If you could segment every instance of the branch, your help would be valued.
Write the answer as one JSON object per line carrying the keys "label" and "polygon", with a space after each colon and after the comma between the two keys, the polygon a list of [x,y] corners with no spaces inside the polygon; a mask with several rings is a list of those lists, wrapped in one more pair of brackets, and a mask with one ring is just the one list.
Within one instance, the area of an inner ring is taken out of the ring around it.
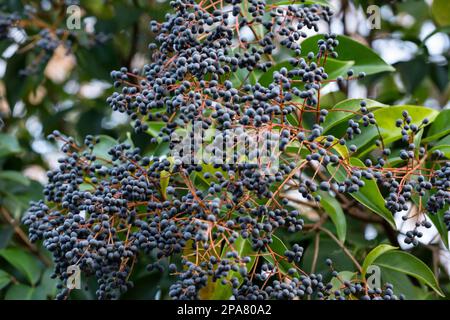
{"label": "branch", "polygon": [[360,273],[362,273],[362,268],[358,261],[355,258],[340,240],[336,238],[336,236],[330,231],[322,227],[319,227],[319,231],[320,230],[324,232],[331,238],[336,242],[343,251],[352,261],[357,268]]}

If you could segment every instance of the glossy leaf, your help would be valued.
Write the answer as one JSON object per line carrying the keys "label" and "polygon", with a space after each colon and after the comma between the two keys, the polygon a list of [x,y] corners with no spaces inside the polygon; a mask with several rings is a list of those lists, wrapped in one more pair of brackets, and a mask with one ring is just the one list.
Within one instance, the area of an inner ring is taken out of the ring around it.
{"label": "glossy leaf", "polygon": [[4,133],[0,133],[0,157],[3,157],[11,154],[15,154],[21,152],[22,150],[16,137],[15,136]]}
{"label": "glossy leaf", "polygon": [[[382,138],[385,144],[393,142],[401,138],[401,128],[396,127],[395,123],[397,119],[402,119],[402,113],[405,109],[412,118],[411,124],[420,125],[423,118],[427,117],[431,124],[439,113],[438,111],[428,108],[420,106],[402,105],[394,106],[378,109],[373,112],[375,118]],[[362,129],[362,134],[358,135],[352,140],[348,142],[354,144],[358,147],[358,154],[361,156],[376,148],[374,140],[379,139],[380,136],[376,127],[372,125]]]}
{"label": "glossy leaf", "polygon": [[328,75],[328,79],[335,79],[340,76],[344,76],[348,73],[346,72],[356,63],[353,61],[343,61],[330,58],[328,58],[325,65],[325,70]]}
{"label": "glossy leaf", "polygon": [[166,190],[169,184],[170,177],[170,173],[166,171],[162,171],[160,175],[160,184],[161,192],[164,198],[166,198],[167,197]]}
{"label": "glossy leaf", "polygon": [[9,274],[2,270],[0,270],[0,290],[7,286],[11,281],[11,276]]}
{"label": "glossy leaf", "polygon": [[449,232],[446,224],[444,220],[444,214],[446,210],[446,208],[444,208],[440,210],[435,214],[429,214],[427,215],[428,217],[432,222],[435,226],[439,233],[444,244],[448,249],[449,247]]}
{"label": "glossy leaf", "polygon": [[321,198],[320,202],[323,208],[328,215],[331,219],[336,228],[336,232],[339,239],[344,244],[346,237],[347,226],[347,222],[343,211],[339,202],[335,198],[324,192],[320,192]]}
{"label": "glossy leaf", "polygon": [[290,1],[288,0],[286,1],[274,1],[273,4],[278,6],[283,5],[302,4],[316,4],[325,6],[329,6],[330,4],[328,0],[294,0]]}
{"label": "glossy leaf", "polygon": [[[359,191],[349,194],[359,202],[379,215],[383,218],[395,229],[395,222],[391,212],[385,207],[384,199],[375,181],[371,180],[364,179],[365,185],[359,189]],[[338,169],[330,164],[327,168],[331,175],[339,182],[343,182],[347,177],[345,170],[341,167]],[[362,161],[356,158],[350,158],[350,164],[356,167],[361,168],[365,167]]]}
{"label": "glossy leaf", "polygon": [[[356,75],[360,72],[364,72],[367,74],[374,74],[382,72],[391,72],[396,70],[384,61],[378,54],[368,47],[346,36],[338,35],[337,38],[339,44],[336,49],[338,56],[337,60],[348,61],[354,61],[354,65],[352,67]],[[317,53],[318,49],[317,46],[317,42],[319,39],[323,39],[323,35],[316,35],[308,38],[301,43],[302,52],[305,56],[309,52]]]}
{"label": "glossy leaf", "polygon": [[435,277],[433,273],[427,265],[419,259],[412,255],[404,251],[396,250],[386,252],[378,257],[374,262],[377,265],[394,270],[396,270],[409,275],[423,282],[429,286],[440,296],[444,296]]}
{"label": "glossy leaf", "polygon": [[347,271],[342,271],[340,272],[339,272],[337,277],[333,277],[330,283],[332,284],[332,287],[331,292],[342,289],[344,286],[343,282],[346,281],[350,281],[354,278],[356,274],[355,272]]}
{"label": "glossy leaf", "polygon": [[422,142],[429,142],[434,141],[449,134],[450,134],[450,109],[445,109],[447,110],[442,110],[436,117],[432,124],[430,126],[428,130],[427,135],[426,137],[422,139]]}
{"label": "glossy leaf", "polygon": [[[402,82],[405,88],[408,93],[412,93],[420,87],[426,77],[427,73],[429,73],[429,65],[426,61],[427,57],[423,55],[420,55],[408,61],[403,61],[396,64],[396,68],[401,77]],[[415,72],[411,72],[412,69]]]}
{"label": "glossy leaf", "polygon": [[389,251],[397,249],[398,248],[390,245],[382,244],[381,244],[369,252],[364,261],[362,267],[362,278],[365,278],[366,273],[368,268],[372,265],[377,258],[383,254]]}
{"label": "glossy leaf", "polygon": [[447,159],[450,159],[450,145],[439,145],[430,149],[428,153],[431,154],[436,151],[438,150],[442,152]]}
{"label": "glossy leaf", "polygon": [[20,284],[16,284],[12,286],[11,286],[7,292],[5,298],[5,300],[31,300],[35,289],[34,288],[27,285]]}
{"label": "glossy leaf", "polygon": [[58,281],[57,279],[53,279],[52,280],[51,275],[54,271],[50,268],[46,269],[42,276],[39,284],[35,289],[33,293],[32,299],[35,300],[43,300],[54,299],[55,296],[57,292],[57,287]]}
{"label": "glossy leaf", "polygon": [[378,108],[387,107],[387,106],[383,104],[373,100],[367,99],[348,99],[338,103],[332,108],[328,110],[329,112],[326,118],[324,123],[322,125],[324,134],[325,133],[330,130],[334,127],[342,123],[346,122],[355,116],[355,112],[360,112],[360,105],[361,101],[365,101],[367,105],[367,109],[371,111]]}
{"label": "glossy leaf", "polygon": [[99,139],[99,143],[95,144],[93,151],[93,154],[100,158],[105,159],[110,159],[110,155],[108,153],[109,150],[118,144],[117,140],[109,136],[105,135],[100,135],[96,137],[100,138]]}
{"label": "glossy leaf", "polygon": [[447,136],[441,139],[435,144],[436,146],[443,145],[450,145],[450,135]]}
{"label": "glossy leaf", "polygon": [[[427,216],[431,221],[438,231],[442,241],[445,247],[449,248],[449,238],[447,226],[444,220],[444,213],[447,209],[444,207],[435,214],[428,213]],[[416,194],[411,197],[413,201],[418,208],[422,204],[422,208],[429,198],[432,193],[427,193],[421,198]]]}
{"label": "glossy leaf", "polygon": [[425,300],[427,295],[427,291],[423,288],[418,286],[413,285],[411,279],[404,273],[394,270],[382,267],[380,267],[381,277],[383,283],[389,283],[393,285],[393,289],[394,293],[398,296],[401,294],[403,294],[407,300]]}
{"label": "glossy leaf", "polygon": [[152,121],[147,123],[149,127],[147,131],[147,133],[154,137],[158,137],[158,135],[160,132],[160,131],[166,124],[163,122]]}
{"label": "glossy leaf", "polygon": [[0,181],[5,180],[11,181],[11,182],[25,186],[29,186],[30,184],[30,180],[22,174],[19,172],[10,170],[6,170],[4,171],[0,171]]}
{"label": "glossy leaf", "polygon": [[[341,61],[333,59],[327,59],[325,70],[328,75],[328,79],[334,79],[340,76],[345,75],[347,71],[351,68],[354,63],[353,61]],[[282,69],[282,68],[286,68],[288,71],[293,69],[297,69],[300,67],[295,67],[291,65],[288,61],[284,61],[273,66],[266,72],[262,74],[258,81],[262,86],[267,86],[273,82],[273,73]],[[293,85],[294,86],[302,88],[304,83],[300,82],[294,82]],[[294,77],[293,80],[301,80],[301,77]]]}
{"label": "glossy leaf", "polygon": [[447,0],[433,0],[432,7],[431,5],[431,10],[434,20],[441,26],[446,26],[450,25],[450,2]]}
{"label": "glossy leaf", "polygon": [[[350,155],[348,148],[347,149],[346,145],[342,145],[339,143],[337,138],[334,138],[334,139],[331,149],[332,147],[333,152],[342,158],[343,159],[347,159],[351,156]],[[316,141],[323,143],[321,142],[325,142],[326,138],[325,136],[321,136],[316,139]]]}
{"label": "glossy leaf", "polygon": [[[294,264],[289,262],[285,259],[280,258],[285,256],[284,255],[284,254],[287,249],[286,245],[283,242],[280,238],[274,235],[272,235],[272,239],[273,241],[270,245],[271,250],[276,253],[277,253],[277,255],[267,254],[264,255],[264,258],[269,262],[276,268],[281,271],[285,274],[287,274],[289,269],[294,267]],[[299,276],[298,272],[294,272],[294,276]]]}
{"label": "glossy leaf", "polygon": [[21,249],[17,248],[8,248],[0,250],[0,257],[3,258],[20,272],[28,279],[31,285],[36,284],[40,278],[42,269],[42,266],[36,258],[30,254]]}
{"label": "glossy leaf", "polygon": [[[221,256],[225,257],[227,252],[232,251],[237,251],[240,257],[249,256],[251,260],[246,265],[247,270],[249,273],[255,262],[254,252],[248,239],[246,239],[239,237],[233,245],[233,248],[230,248],[230,246],[226,245]],[[214,290],[208,298],[214,300],[225,300],[230,298],[232,294],[232,288],[230,284],[223,285],[218,279],[214,286]],[[229,275],[225,279],[229,280],[236,278],[242,283],[242,277],[238,271],[230,271]]]}
{"label": "glossy leaf", "polygon": [[164,198],[166,198],[167,197],[166,190],[169,184],[171,174],[173,163],[173,157],[169,157],[168,159],[171,164],[170,172],[165,170],[161,172],[160,177],[160,186],[161,192]]}

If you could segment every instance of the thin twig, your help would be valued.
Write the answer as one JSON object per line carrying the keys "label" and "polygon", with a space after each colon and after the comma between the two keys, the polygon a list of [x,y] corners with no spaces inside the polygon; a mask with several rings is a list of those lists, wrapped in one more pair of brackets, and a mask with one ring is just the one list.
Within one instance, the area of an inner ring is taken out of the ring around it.
{"label": "thin twig", "polygon": [[344,252],[352,261],[357,268],[360,273],[362,273],[362,268],[358,261],[355,258],[349,251],[342,242],[338,239],[336,237],[333,233],[326,229],[322,227],[319,227],[319,231],[320,230],[324,232],[331,238],[335,241]]}

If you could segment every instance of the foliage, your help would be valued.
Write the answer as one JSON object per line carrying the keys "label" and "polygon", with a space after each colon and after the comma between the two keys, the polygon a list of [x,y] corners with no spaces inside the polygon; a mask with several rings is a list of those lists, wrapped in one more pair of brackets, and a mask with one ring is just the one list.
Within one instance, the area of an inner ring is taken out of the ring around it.
{"label": "foliage", "polygon": [[[448,297],[449,281],[444,266],[439,266],[439,252],[448,249],[450,167],[449,112],[438,108],[448,103],[448,64],[434,61],[425,43],[434,33],[420,37],[420,24],[431,19],[437,26],[435,33],[448,27],[448,17],[443,14],[446,2],[434,0],[429,9],[426,1],[390,4],[389,8],[399,17],[407,13],[416,18],[413,27],[404,27],[393,20],[382,20],[382,31],[400,34],[403,40],[416,43],[419,49],[410,60],[389,65],[372,49],[358,41],[346,29],[342,35],[320,33],[318,19],[328,22],[331,14],[326,1],[305,1],[306,5],[273,1],[236,3],[227,27],[218,3],[202,1],[197,10],[188,0],[165,4],[140,1],[81,1],[84,17],[96,16],[95,31],[65,29],[64,14],[73,1],[51,1],[47,8],[44,1],[8,2],[0,8],[0,50],[17,45],[15,53],[6,57],[6,71],[2,82],[7,96],[0,104],[4,126],[0,135],[0,207],[3,223],[0,227],[0,297],[9,299],[178,298],[229,299],[232,294],[237,298],[301,298],[336,299],[400,298],[413,299]],[[226,129],[239,124],[281,136],[279,168],[273,179],[260,174],[258,166],[181,163],[170,157],[169,135],[189,129],[194,120],[214,129]],[[108,82],[111,75],[114,83],[95,98],[70,90],[70,84],[85,85],[94,79]],[[57,140],[64,156],[39,183],[31,172],[41,172],[49,167],[49,153],[56,153],[55,146],[43,141],[46,134]],[[67,266],[79,263],[83,272],[83,290],[66,290]],[[382,287],[372,291],[368,286],[366,271],[371,264],[381,267]],[[372,99],[348,99],[347,94],[355,83],[365,86]],[[51,74],[52,59],[69,64],[62,80]],[[201,18],[208,27],[194,36],[181,27],[186,18],[197,28]],[[424,246],[420,239],[436,227],[438,241]],[[124,113],[133,124],[131,131],[127,121],[114,123],[118,113]],[[366,43],[376,43],[377,30],[370,30]],[[21,42],[11,35],[24,29],[27,39]],[[372,240],[365,239],[364,232],[371,228],[377,233]],[[352,6],[366,8],[369,1],[354,1]],[[318,33],[308,37],[300,32],[308,28]],[[149,13],[152,18],[150,37],[146,31]],[[241,35],[246,28],[252,35],[249,40]],[[146,65],[135,62],[142,56],[147,56]],[[407,231],[399,221],[413,222]],[[432,100],[434,108],[421,105]],[[307,37],[299,46],[295,40]]]}

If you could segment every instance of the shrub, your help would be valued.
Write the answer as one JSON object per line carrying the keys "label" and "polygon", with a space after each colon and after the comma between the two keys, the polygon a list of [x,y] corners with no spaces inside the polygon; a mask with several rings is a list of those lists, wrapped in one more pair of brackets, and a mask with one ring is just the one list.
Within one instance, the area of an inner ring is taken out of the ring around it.
{"label": "shrub", "polygon": [[[85,275],[96,277],[98,299],[117,299],[132,286],[133,269],[138,260],[152,257],[147,270],[168,270],[174,279],[168,295],[174,299],[356,299],[403,299],[403,295],[386,281],[378,287],[371,286],[365,276],[372,265],[398,270],[422,281],[438,294],[443,295],[432,271],[418,258],[393,246],[381,244],[368,253],[362,263],[346,247],[347,216],[382,225],[388,233],[396,229],[394,214],[400,214],[404,220],[415,220],[414,228],[405,234],[404,243],[418,246],[424,230],[435,226],[448,246],[450,168],[448,138],[448,112],[416,106],[389,106],[369,99],[347,99],[332,107],[323,105],[320,92],[331,83],[344,86],[365,76],[394,70],[371,50],[349,38],[331,33],[308,36],[307,29],[317,33],[321,22],[329,23],[333,13],[329,7],[316,4],[291,5],[283,2],[248,1],[196,2],[192,0],[171,1],[172,11],[162,23],[151,21],[150,27],[157,40],[148,46],[153,60],[141,70],[129,70],[124,67],[111,73],[116,91],[106,101],[113,110],[128,115],[137,133],[149,133],[154,137],[147,142],[158,145],[159,151],[146,155],[129,143],[119,143],[103,137],[87,136],[82,145],[56,131],[49,137],[60,142],[64,155],[56,169],[49,172],[43,200],[33,203],[23,219],[32,242],[40,239],[53,256],[56,277],[61,281],[58,298],[65,299],[71,291],[65,285],[70,275],[67,268],[77,264]],[[353,264],[348,270],[339,270],[330,258],[319,261],[320,242],[323,235],[333,240]],[[197,137],[210,145],[212,157],[197,159]],[[312,252],[312,266],[307,272],[303,266],[305,241],[311,237],[315,243],[306,248]],[[305,207],[312,208],[319,217],[315,220],[305,214]],[[252,138],[264,143],[251,152]],[[327,266],[324,273],[315,272],[319,263]],[[174,137],[184,137],[181,147]],[[236,148],[241,143],[249,148]]]}

